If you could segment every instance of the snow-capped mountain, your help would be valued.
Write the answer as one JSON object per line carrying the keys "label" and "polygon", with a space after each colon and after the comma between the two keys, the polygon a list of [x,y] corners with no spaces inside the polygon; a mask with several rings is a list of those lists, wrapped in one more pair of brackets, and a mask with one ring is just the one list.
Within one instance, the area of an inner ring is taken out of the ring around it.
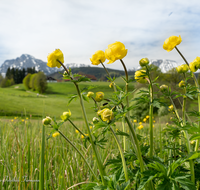
{"label": "snow-capped mountain", "polygon": [[[17,68],[21,70],[24,68],[30,68],[35,67],[35,70],[38,71],[42,71],[47,75],[51,74],[58,71],[62,71],[63,69],[62,67],[58,68],[57,67],[53,68],[51,68],[47,66],[47,62],[45,62],[39,59],[37,59],[30,55],[26,54],[22,54],[21,56],[16,58],[16,59],[7,60],[2,64],[0,68],[0,74],[1,72],[2,76],[5,76],[6,73],[8,68]],[[65,66],[73,68],[74,67],[83,67],[87,65],[83,64],[79,64],[71,63],[69,64],[65,64]]]}
{"label": "snow-capped mountain", "polygon": [[173,68],[175,68],[179,66],[180,65],[182,64],[178,64],[176,61],[172,60],[158,59],[152,59],[151,61],[150,59],[150,64],[152,64],[160,68],[161,72],[165,73]]}
{"label": "snow-capped mountain", "polygon": [[[151,59],[149,64],[152,64],[160,68],[160,69],[162,73],[166,73],[167,72],[173,68],[175,68],[180,65],[182,65],[173,60],[159,59]],[[141,69],[141,67],[138,67],[138,69]]]}

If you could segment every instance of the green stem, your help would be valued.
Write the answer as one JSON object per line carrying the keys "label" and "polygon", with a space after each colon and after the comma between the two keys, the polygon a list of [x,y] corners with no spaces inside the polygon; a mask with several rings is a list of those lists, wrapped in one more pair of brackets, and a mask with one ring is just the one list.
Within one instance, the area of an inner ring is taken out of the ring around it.
{"label": "green stem", "polygon": [[89,125],[87,118],[86,112],[85,109],[83,102],[82,95],[81,95],[79,87],[77,83],[74,83],[76,87],[77,91],[79,97],[82,110],[85,122],[89,136],[92,147],[97,161],[97,163],[100,173],[103,184],[104,186],[106,183],[104,177],[105,176],[106,176],[105,170],[104,169],[103,164],[101,160],[100,155],[98,153],[97,147],[95,146],[94,141]]}
{"label": "green stem", "polygon": [[84,161],[85,162],[92,173],[97,181],[99,181],[97,177],[92,169],[88,163],[83,155],[73,143],[59,130],[58,131],[61,135],[62,136],[63,136],[66,141],[78,152]]}
{"label": "green stem", "polygon": [[44,190],[44,160],[45,144],[45,127],[43,124],[42,131],[42,137],[41,152],[41,156],[40,165],[40,169],[39,178],[40,176],[39,185],[39,190]]}
{"label": "green stem", "polygon": [[127,116],[125,116],[125,119],[128,125],[134,141],[133,142],[134,146],[135,144],[136,150],[136,154],[140,164],[140,169],[142,173],[144,170],[144,163],[142,157],[142,155],[139,144],[137,137],[132,124]]}
{"label": "green stem", "polygon": [[[121,62],[123,66],[125,72],[126,80],[126,92],[128,95],[128,82],[129,84],[128,77],[128,73],[125,65],[122,59],[120,59]],[[129,106],[129,98],[130,97],[126,96],[126,102],[128,108]],[[127,114],[128,118],[130,118],[130,114],[128,110]]]}
{"label": "green stem", "polygon": [[69,118],[68,120],[76,130],[77,130],[85,137],[86,137],[84,133],[77,127],[76,126]]}
{"label": "green stem", "polygon": [[[87,118],[87,117],[83,101],[82,97],[78,84],[75,82],[73,82],[76,88],[79,98],[80,102],[83,115],[84,119],[87,129],[90,140],[92,147],[93,150],[95,155],[99,171],[100,171],[100,173],[103,185],[106,185],[106,180],[105,182],[104,176],[106,176],[105,170],[104,169],[103,164],[102,162],[96,146],[94,143],[94,140],[89,125]],[[72,81],[73,80],[74,80],[72,76],[70,76],[70,74],[66,67],[63,64],[63,63],[58,60],[57,60],[63,67],[70,77]]]}
{"label": "green stem", "polygon": [[117,144],[118,148],[119,149],[122,161],[124,173],[125,175],[126,183],[129,179],[127,169],[126,162],[124,156],[123,151],[120,144],[118,139],[113,129],[112,128],[111,126],[110,128],[112,133]]}
{"label": "green stem", "polygon": [[[198,96],[198,110],[200,113],[200,88],[196,77],[192,71],[192,76],[194,81],[197,88]],[[176,46],[175,47],[175,48],[180,55],[188,66],[189,68],[189,64],[185,58]],[[198,151],[199,145],[199,139],[197,139],[195,147],[195,151]],[[200,121],[198,122],[199,128],[200,130]]]}
{"label": "green stem", "polygon": [[[126,138],[127,137],[123,136],[124,148],[124,153],[127,149]],[[125,127],[125,119],[123,117],[122,122],[123,132],[126,132]]]}

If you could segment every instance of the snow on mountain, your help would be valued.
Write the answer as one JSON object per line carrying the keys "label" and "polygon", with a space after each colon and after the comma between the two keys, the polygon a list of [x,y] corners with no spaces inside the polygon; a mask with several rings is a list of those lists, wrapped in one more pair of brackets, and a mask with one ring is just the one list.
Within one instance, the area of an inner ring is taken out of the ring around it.
{"label": "snow on mountain", "polygon": [[[0,70],[0,72],[4,77],[6,73],[8,68],[10,67],[11,69],[14,68],[16,69],[17,68],[21,70],[24,68],[26,69],[29,68],[35,67],[35,70],[38,71],[42,71],[47,75],[51,74],[58,71],[62,71],[63,70],[62,66],[61,68],[56,68],[58,67],[51,68],[47,66],[47,62],[45,62],[39,59],[37,59],[30,55],[26,54],[22,54],[21,56],[16,58],[16,59],[7,60],[1,65]],[[69,63],[71,64],[65,64],[65,66],[73,68],[74,67],[83,67],[87,65],[83,64]]]}
{"label": "snow on mountain", "polygon": [[[173,60],[159,59],[151,59],[150,62],[150,64],[152,64],[160,68],[160,69],[162,73],[166,73],[167,72],[173,68],[175,68],[182,64],[180,64]],[[137,68],[140,69],[140,68],[141,67]]]}

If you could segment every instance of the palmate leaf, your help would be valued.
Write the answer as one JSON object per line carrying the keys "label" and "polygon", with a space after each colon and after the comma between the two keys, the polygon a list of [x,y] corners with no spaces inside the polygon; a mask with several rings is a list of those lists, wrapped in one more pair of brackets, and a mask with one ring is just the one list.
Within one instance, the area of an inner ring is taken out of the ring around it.
{"label": "palmate leaf", "polygon": [[70,98],[67,104],[68,106],[72,101],[72,100],[76,99],[78,96],[79,95],[74,94],[69,97]]}
{"label": "palmate leaf", "polygon": [[158,185],[156,189],[159,190],[174,190],[172,189],[173,185],[170,181],[171,180],[164,179],[164,181]]}
{"label": "palmate leaf", "polygon": [[195,184],[190,180],[189,179],[190,175],[181,174],[177,175],[174,179],[175,181],[179,183],[184,190],[196,190]]}
{"label": "palmate leaf", "polygon": [[144,172],[143,171],[143,176],[140,183],[138,190],[143,190],[143,189],[147,183],[151,181],[155,178],[157,177],[157,172],[155,171],[149,170]]}

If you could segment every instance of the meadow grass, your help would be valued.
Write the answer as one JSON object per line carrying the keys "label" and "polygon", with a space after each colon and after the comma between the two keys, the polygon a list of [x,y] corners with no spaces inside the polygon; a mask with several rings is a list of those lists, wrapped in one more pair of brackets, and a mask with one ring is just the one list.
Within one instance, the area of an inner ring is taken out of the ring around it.
{"label": "meadow grass", "polygon": [[[21,118],[14,118],[11,120],[0,120],[0,147],[1,151],[0,160],[0,189],[38,189],[39,171],[42,125],[40,120],[31,120],[27,118],[23,122]],[[44,168],[45,174],[44,178],[45,184],[45,189],[54,189],[63,190],[81,182],[93,182],[94,178],[81,158],[61,136],[56,136],[58,137],[48,139],[45,143],[45,163]],[[96,174],[99,174],[92,150],[90,145],[87,141],[87,148],[83,146],[83,139],[81,139],[80,134],[76,133],[74,128],[67,121],[60,129],[81,151]],[[118,154],[117,146],[111,134],[107,132],[106,137],[108,142],[104,149],[99,149],[100,154],[104,163],[105,164],[108,159],[116,158]],[[144,124],[143,130],[135,129],[139,135],[144,135],[140,142],[141,146],[144,142],[148,146],[148,124]],[[159,149],[160,143],[159,125],[155,123],[155,150]],[[85,133],[86,129],[82,121],[78,121],[74,123]],[[121,123],[117,123],[114,129],[115,131],[122,130]],[[46,138],[51,129],[46,128]],[[80,185],[78,185],[71,189],[79,189]],[[119,137],[121,142],[122,144],[122,137]],[[106,170],[109,174],[109,169]],[[98,130],[94,132],[98,132]]]}
{"label": "meadow grass", "polygon": [[[45,94],[37,96],[37,92],[30,91],[25,90],[23,84],[15,85],[8,88],[0,88],[0,114],[3,118],[11,116],[10,118],[14,116],[22,116],[20,117],[32,116],[32,118],[40,117],[41,118],[47,115],[58,118],[61,116],[64,111],[68,111],[69,108],[72,113],[72,120],[82,120],[81,109],[79,105],[79,100],[77,99],[74,100],[68,105],[69,100],[71,95],[76,94],[76,90],[73,84],[69,82],[64,82],[62,83],[48,83],[48,88]],[[109,86],[110,82],[84,82],[79,85],[82,90],[91,86],[95,87],[85,92],[91,91],[96,92],[101,91],[105,93],[105,98],[109,98],[112,95],[113,91]],[[85,106],[88,117],[90,119],[94,117],[92,108],[94,104],[90,99],[90,102],[85,102]],[[123,88],[124,83],[121,79],[117,79],[117,84]],[[130,84],[130,90],[133,90],[134,86]]]}

